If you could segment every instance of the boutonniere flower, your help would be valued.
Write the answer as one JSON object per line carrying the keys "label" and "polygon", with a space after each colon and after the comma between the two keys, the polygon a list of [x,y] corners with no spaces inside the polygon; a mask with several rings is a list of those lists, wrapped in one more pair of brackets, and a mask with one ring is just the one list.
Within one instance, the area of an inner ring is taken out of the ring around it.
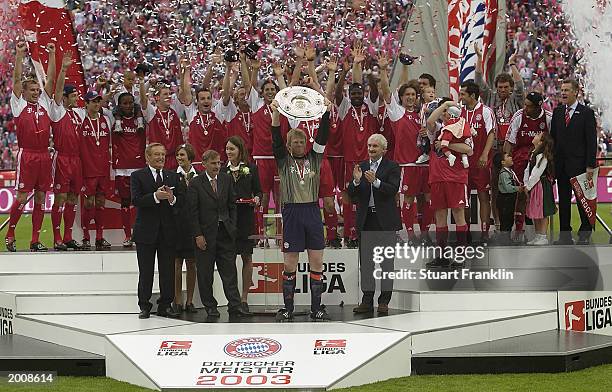
{"label": "boutonniere flower", "polygon": [[250,173],[250,170],[248,166],[243,166],[240,170],[241,174],[246,176],[247,175]]}

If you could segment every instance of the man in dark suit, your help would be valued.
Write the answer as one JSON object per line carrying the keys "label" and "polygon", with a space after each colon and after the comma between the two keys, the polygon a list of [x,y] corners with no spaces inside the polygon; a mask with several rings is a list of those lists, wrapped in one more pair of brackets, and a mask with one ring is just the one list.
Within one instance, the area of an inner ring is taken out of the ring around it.
{"label": "man in dark suit", "polygon": [[131,174],[131,187],[132,203],[138,209],[133,234],[134,241],[137,245],[137,255],[139,270],[138,301],[141,311],[138,318],[145,319],[149,318],[152,305],[150,301],[153,283],[155,258],[157,253],[159,275],[160,297],[158,301],[157,316],[176,317],[180,315],[172,310],[171,305],[174,295],[174,256],[177,230],[174,217],[175,210],[184,202],[184,189],[180,186],[178,175],[172,171],[164,170],[166,152],[164,146],[159,143],[152,143],[146,147],[145,154],[148,166]]}
{"label": "man in dark suit", "polygon": [[[573,244],[571,221],[571,200],[572,188],[569,179],[586,172],[588,180],[593,180],[593,173],[596,163],[597,142],[595,117],[593,110],[578,102],[577,97],[579,89],[578,81],[567,79],[561,85],[561,104],[554,109],[551,125],[551,135],[555,142],[554,158],[559,198],[560,237],[556,244]],[[578,244],[589,244],[592,227],[582,207],[578,205],[581,221]]]}
{"label": "man in dark suit", "polygon": [[225,295],[228,301],[228,311],[232,317],[245,315],[241,308],[240,297],[237,284],[237,273],[235,261],[236,211],[235,196],[233,188],[233,181],[227,173],[220,173],[220,156],[215,150],[207,150],[202,156],[202,161],[206,171],[192,180],[187,192],[191,218],[190,222],[192,235],[195,239],[196,247],[195,253],[196,259],[198,285],[201,298],[209,317],[219,317],[216,300],[213,295],[213,283],[215,262],[222,281]]}
{"label": "man in dark suit", "polygon": [[[373,134],[368,140],[368,152],[370,159],[355,166],[353,173],[353,181],[349,184],[348,193],[352,200],[358,204],[356,225],[360,235],[360,258],[361,286],[363,293],[363,298],[360,305],[352,310],[356,313],[367,313],[373,311],[373,300],[375,288],[373,250],[373,246],[393,246],[396,238],[395,232],[402,229],[400,214],[396,202],[396,196],[399,190],[401,170],[398,164],[383,157],[387,149],[387,140],[380,134]],[[392,279],[381,279],[381,293],[378,299],[378,314],[388,314],[388,304],[391,298],[393,283]],[[393,272],[393,258],[382,261],[382,272]]]}

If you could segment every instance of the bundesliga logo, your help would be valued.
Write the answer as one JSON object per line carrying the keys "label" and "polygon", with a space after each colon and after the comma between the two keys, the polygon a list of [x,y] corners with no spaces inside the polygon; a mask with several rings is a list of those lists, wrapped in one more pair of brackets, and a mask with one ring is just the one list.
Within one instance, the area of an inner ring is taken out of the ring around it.
{"label": "bundesliga logo", "polygon": [[162,341],[157,356],[187,356],[189,351],[191,347],[192,341]]}
{"label": "bundesliga logo", "polygon": [[313,355],[331,355],[346,354],[346,339],[337,339],[333,340],[315,340],[314,350]]}
{"label": "bundesliga logo", "polygon": [[579,331],[594,331],[606,328],[612,328],[612,296],[598,298],[568,302],[564,305],[564,312],[565,326],[566,330]]}
{"label": "bundesliga logo", "polygon": [[267,357],[278,353],[281,349],[281,344],[277,341],[272,339],[259,337],[255,337],[251,338],[243,338],[231,341],[224,346],[224,351],[227,355],[238,358],[244,358],[251,359]]}

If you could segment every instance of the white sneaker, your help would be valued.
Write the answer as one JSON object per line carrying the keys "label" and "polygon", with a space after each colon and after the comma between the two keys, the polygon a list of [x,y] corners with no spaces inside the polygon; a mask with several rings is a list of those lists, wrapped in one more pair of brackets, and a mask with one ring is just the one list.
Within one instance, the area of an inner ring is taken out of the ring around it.
{"label": "white sneaker", "polygon": [[547,236],[543,234],[536,234],[536,236],[532,242],[531,240],[531,245],[539,246],[544,245],[548,245],[549,243]]}
{"label": "white sneaker", "polygon": [[421,164],[425,163],[429,161],[429,155],[427,154],[423,154],[419,156],[415,163],[416,164]]}
{"label": "white sneaker", "polygon": [[454,166],[454,165],[456,158],[453,154],[452,154],[447,157],[447,158],[450,166]]}
{"label": "white sneaker", "polygon": [[462,155],[462,159],[461,157],[462,164],[464,168],[469,168],[469,163],[467,155],[463,154]]}

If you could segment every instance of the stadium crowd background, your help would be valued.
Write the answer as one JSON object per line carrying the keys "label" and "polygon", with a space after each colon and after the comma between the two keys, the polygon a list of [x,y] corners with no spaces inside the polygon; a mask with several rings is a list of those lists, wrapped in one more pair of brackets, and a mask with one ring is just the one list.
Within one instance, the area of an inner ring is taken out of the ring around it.
{"label": "stadium crowd background", "polygon": [[[368,12],[363,15],[348,15],[345,7],[339,2],[325,0],[314,2],[302,0],[281,1],[265,0],[250,0],[237,7],[228,1],[192,0],[170,0],[159,2],[144,0],[131,2],[103,1],[82,1],[70,0],[66,3],[73,13],[80,51],[88,85],[93,85],[100,75],[118,82],[124,70],[144,61],[152,65],[152,73],[176,85],[176,65],[179,55],[188,55],[193,61],[195,80],[203,76],[208,58],[217,45],[227,46],[255,40],[260,42],[264,51],[262,68],[270,67],[270,60],[286,58],[297,40],[314,41],[318,51],[346,56],[355,32],[372,51],[379,47],[396,53],[403,31],[413,9],[414,0],[385,0],[368,4]],[[518,53],[520,59],[517,65],[525,82],[526,91],[538,90],[546,97],[545,108],[551,110],[557,104],[559,80],[568,77],[577,64],[578,52],[574,46],[558,0],[523,0],[508,3],[507,37],[509,46]],[[9,65],[14,63],[14,37],[5,34],[6,40],[1,44],[0,87],[0,170],[13,170],[18,149],[9,103],[11,89]],[[599,151],[603,155],[612,150],[612,137],[610,130],[599,129]],[[16,22],[15,16],[10,9],[0,10],[0,21],[8,25]],[[9,27],[6,32],[15,31]]]}

